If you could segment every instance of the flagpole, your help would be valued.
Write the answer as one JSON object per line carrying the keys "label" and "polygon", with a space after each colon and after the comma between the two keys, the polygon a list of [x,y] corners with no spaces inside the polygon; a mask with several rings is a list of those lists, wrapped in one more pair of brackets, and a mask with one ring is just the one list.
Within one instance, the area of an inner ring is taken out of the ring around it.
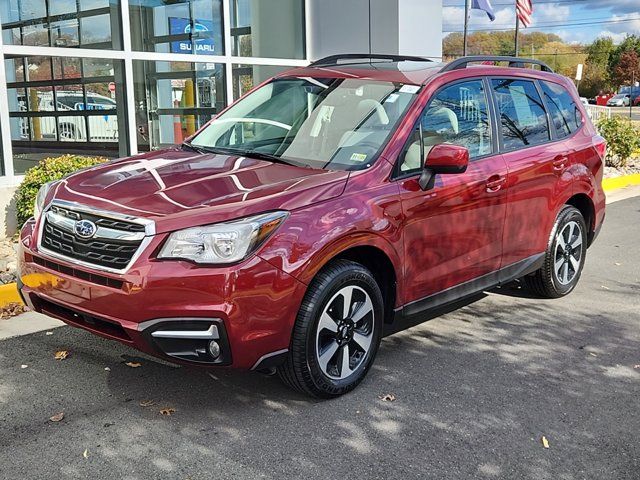
{"label": "flagpole", "polygon": [[471,0],[465,0],[465,4],[464,17],[465,15],[464,24],[463,45],[463,56],[467,56],[467,38],[468,30],[469,8],[469,1]]}
{"label": "flagpole", "polygon": [[515,36],[515,46],[514,44],[515,56],[518,57],[519,55],[519,25],[520,23],[519,18],[517,12],[517,6],[516,9],[516,15]]}

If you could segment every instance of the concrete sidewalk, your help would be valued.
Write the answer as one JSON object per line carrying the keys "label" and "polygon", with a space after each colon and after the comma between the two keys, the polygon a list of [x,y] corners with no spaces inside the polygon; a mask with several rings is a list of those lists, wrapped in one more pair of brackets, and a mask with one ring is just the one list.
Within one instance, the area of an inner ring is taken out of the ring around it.
{"label": "concrete sidewalk", "polygon": [[33,333],[45,330],[56,328],[64,325],[64,323],[50,317],[34,312],[26,312],[10,319],[0,319],[0,340]]}

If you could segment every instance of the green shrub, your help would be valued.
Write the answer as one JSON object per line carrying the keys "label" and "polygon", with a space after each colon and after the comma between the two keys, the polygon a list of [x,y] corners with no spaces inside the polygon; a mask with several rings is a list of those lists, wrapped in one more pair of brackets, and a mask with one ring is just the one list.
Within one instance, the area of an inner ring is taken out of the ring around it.
{"label": "green shrub", "polygon": [[613,115],[609,120],[605,118],[599,121],[597,126],[601,135],[607,140],[607,150],[606,165],[614,167],[621,166],[625,166],[629,158],[633,155],[635,150],[640,147],[640,130],[627,120]]}
{"label": "green shrub", "polygon": [[24,179],[18,188],[15,194],[18,225],[22,225],[29,218],[33,215],[33,205],[38,191],[43,184],[50,181],[58,180],[80,169],[96,165],[106,161],[107,159],[99,157],[87,157],[72,155],[62,155],[64,156],[46,158],[41,161],[35,166],[26,171]]}

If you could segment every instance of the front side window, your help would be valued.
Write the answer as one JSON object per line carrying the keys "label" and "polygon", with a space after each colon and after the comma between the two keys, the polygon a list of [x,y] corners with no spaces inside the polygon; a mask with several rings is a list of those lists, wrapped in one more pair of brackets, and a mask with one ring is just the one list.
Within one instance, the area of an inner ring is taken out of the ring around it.
{"label": "front side window", "polygon": [[417,94],[419,87],[390,82],[356,79],[303,77],[278,79],[253,92],[210,123],[192,142],[193,146],[224,153],[244,155],[268,156],[277,161],[316,168],[342,170],[357,170],[370,166]]}
{"label": "front side window", "polygon": [[501,121],[502,142],[504,150],[512,150],[542,143],[549,140],[549,128],[544,108],[541,99],[533,82],[524,80],[506,79],[493,79],[492,85]]}
{"label": "front side window", "polygon": [[557,136],[560,138],[566,137],[578,129],[582,123],[582,116],[580,111],[571,94],[565,88],[558,84],[551,82],[540,81],[540,84],[542,89],[546,104],[554,124]]}
{"label": "front side window", "polygon": [[432,146],[444,143],[450,143],[462,146],[468,149],[470,158],[475,158],[492,153],[491,129],[484,86],[480,79],[456,84],[446,87],[438,92],[431,101],[421,117],[420,123],[414,132],[400,164],[401,172],[418,171],[422,169],[424,156]]}

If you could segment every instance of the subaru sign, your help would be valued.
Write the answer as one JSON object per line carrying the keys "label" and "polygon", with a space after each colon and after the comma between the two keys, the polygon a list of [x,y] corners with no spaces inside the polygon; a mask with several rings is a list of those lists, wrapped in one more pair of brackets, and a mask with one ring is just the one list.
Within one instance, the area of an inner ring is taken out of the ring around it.
{"label": "subaru sign", "polygon": [[[200,20],[196,19],[193,23],[187,18],[169,17],[169,25],[170,35],[193,34],[195,50],[195,52],[192,52],[192,44],[191,39],[187,39],[171,42],[170,53],[184,53],[207,54],[215,54],[215,48],[214,41],[210,34],[214,30],[213,21],[209,20]],[[210,36],[204,38],[198,38],[200,33],[206,33]]]}

